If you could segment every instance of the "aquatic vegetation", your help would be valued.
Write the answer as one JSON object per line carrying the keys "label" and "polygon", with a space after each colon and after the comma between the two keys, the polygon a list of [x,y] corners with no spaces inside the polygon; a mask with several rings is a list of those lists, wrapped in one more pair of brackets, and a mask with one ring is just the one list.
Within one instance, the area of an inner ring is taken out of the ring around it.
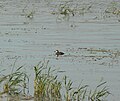
{"label": "aquatic vegetation", "polygon": [[[75,12],[74,13],[74,9],[70,8],[69,2],[65,2],[64,4],[60,4],[58,7],[58,11],[56,12],[54,12],[54,14],[58,14],[57,19],[57,20],[61,20],[64,19],[65,21],[65,19],[68,20],[69,20],[70,16],[74,16]],[[53,14],[53,13],[52,12],[52,14]]]}
{"label": "aquatic vegetation", "polygon": [[51,14],[56,15],[57,15],[57,21],[67,20],[71,19],[69,18],[72,17],[76,15],[84,15],[84,14],[89,12],[92,7],[92,4],[87,5],[89,4],[79,4],[72,1],[64,1],[66,2],[62,2],[54,7],[52,6],[54,9],[51,13]]}
{"label": "aquatic vegetation", "polygon": [[[72,101],[103,101],[110,93],[107,87],[106,85],[105,87],[106,82],[103,82],[98,85],[95,89],[96,90],[89,90],[89,86],[80,84],[77,88],[73,86],[73,82],[66,76],[64,76],[62,80],[59,80],[58,77],[56,70],[57,69],[52,69],[52,68],[48,66],[49,61],[43,61],[45,62],[40,62],[35,66],[34,67],[35,78],[34,79],[34,97],[30,96],[29,95],[29,86],[28,88],[29,82],[29,78],[25,72],[21,72],[21,70],[23,66],[20,67],[14,72],[10,74],[6,75],[0,77],[0,82],[1,86],[0,87],[3,87],[3,91],[1,92],[0,93],[1,96],[5,94],[12,96],[10,99],[14,100],[15,99],[19,100],[19,101],[24,99],[25,100],[30,100],[34,98],[34,101]],[[27,89],[27,94],[26,92]]]}
{"label": "aquatic vegetation", "polygon": [[[45,66],[45,62],[41,64],[41,62],[36,66],[34,68],[35,73],[34,86],[34,95],[35,101],[42,100],[49,101],[47,100],[51,101],[55,100],[56,101],[63,101],[61,100],[68,101],[96,101],[96,99],[100,101],[101,101],[105,98],[110,94],[107,87],[106,86],[102,88],[100,87],[102,86],[107,83],[105,82],[104,82],[98,85],[92,93],[92,90],[88,90],[89,85],[82,85],[84,86],[80,85],[80,86],[76,88],[72,86],[73,82],[66,77],[68,76],[64,76],[62,81],[60,81],[57,79],[57,75],[53,75],[53,72],[55,72],[55,70],[53,70],[49,67],[48,69],[46,64]],[[47,63],[48,65],[48,60]]]}
{"label": "aquatic vegetation", "polygon": [[71,97],[70,94],[71,89],[72,91],[72,83],[74,83],[70,80],[69,79],[67,83],[67,77],[65,75],[64,79],[64,83],[65,91],[65,95],[64,96],[66,101],[70,101]]}
{"label": "aquatic vegetation", "polygon": [[120,17],[120,3],[115,1],[114,1],[110,3],[105,10],[104,14],[105,14],[104,18],[112,17],[114,14],[116,17]]}
{"label": "aquatic vegetation", "polygon": [[104,101],[105,99],[110,93],[108,90],[108,89],[105,85],[102,89],[101,87],[107,82],[103,82],[97,86],[93,92],[92,93],[91,89],[88,97],[88,101]]}
{"label": "aquatic vegetation", "polygon": [[60,91],[61,87],[61,82],[57,80],[57,75],[55,76],[54,77],[53,72],[56,70],[51,70],[51,67],[47,68],[48,62],[49,62],[48,60],[46,64],[44,63],[40,64],[42,65],[38,64],[38,65],[34,67],[35,74],[34,85],[34,95],[36,100],[37,98],[37,101],[41,99],[43,100],[44,98],[44,100],[49,99],[47,100],[55,99],[59,101],[61,97]]}
{"label": "aquatic vegetation", "polygon": [[65,97],[65,101],[104,101],[106,98],[110,93],[108,90],[107,86],[102,86],[107,83],[105,82],[103,82],[98,85],[97,86],[93,92],[91,91],[93,90],[89,90],[88,85],[82,85],[84,86],[81,85],[75,89],[76,88],[72,87],[72,83],[74,83],[70,81],[72,80],[68,80],[68,83],[67,80],[66,76],[64,77],[65,83],[65,88],[66,92],[64,96]]}
{"label": "aquatic vegetation", "polygon": [[68,48],[66,51],[70,54],[66,56],[71,57],[72,62],[85,62],[86,60],[86,63],[89,63],[103,65],[109,67],[113,67],[113,65],[118,65],[120,62],[119,60],[120,56],[120,50],[118,49],[113,49],[97,48]]}
{"label": "aquatic vegetation", "polygon": [[13,95],[18,95],[22,93],[22,94],[26,94],[26,89],[28,93],[29,91],[28,85],[29,83],[29,79],[25,72],[20,72],[20,71],[23,66],[22,66],[20,67],[14,72],[7,75],[4,75],[0,77],[0,83],[3,88],[3,90],[4,91],[0,92],[0,95],[6,94]]}
{"label": "aquatic vegetation", "polygon": [[65,94],[64,95],[65,101],[81,101],[82,100],[83,101],[86,97],[86,93],[88,85],[82,86],[80,85],[79,87],[75,88],[71,85],[74,83],[70,80],[69,81],[66,75],[63,79],[64,81]]}

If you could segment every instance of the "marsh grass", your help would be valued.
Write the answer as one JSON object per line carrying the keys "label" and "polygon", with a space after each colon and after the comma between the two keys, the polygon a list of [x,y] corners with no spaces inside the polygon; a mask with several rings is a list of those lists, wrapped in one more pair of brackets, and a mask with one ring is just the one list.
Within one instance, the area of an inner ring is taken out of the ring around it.
{"label": "marsh grass", "polygon": [[72,83],[73,85],[73,83],[70,79],[69,81],[66,75],[63,79],[64,83],[63,82],[65,90],[64,96],[64,100],[67,101],[83,101],[85,99],[86,95],[86,93],[88,85],[82,86],[81,85],[78,87],[77,88],[73,87]]}
{"label": "marsh grass", "polygon": [[[0,77],[0,83],[3,90],[0,94],[1,96],[5,94],[7,94],[7,96],[12,96],[11,99],[7,100],[8,101],[12,100],[13,101],[15,100],[19,101],[23,99],[24,100],[30,100],[34,98],[34,101],[104,101],[110,93],[109,92],[107,86],[105,86],[106,82],[103,82],[96,86],[95,90],[89,90],[89,86],[80,84],[78,87],[74,87],[73,84],[73,83],[67,76],[63,76],[63,78],[62,80],[58,79],[57,69],[53,69],[48,65],[49,61],[43,61],[45,62],[40,62],[35,66],[34,67],[34,97],[30,96],[28,96],[29,94],[29,86],[28,88],[29,82],[29,78],[25,72],[21,72],[23,67],[23,66],[20,67],[14,71],[14,70],[11,71],[13,72],[7,75],[4,75]],[[1,74],[2,72],[2,71],[0,72]]]}
{"label": "marsh grass", "polygon": [[20,94],[29,94],[27,93],[26,93],[26,89],[28,93],[29,92],[29,88],[28,87],[29,83],[29,79],[25,72],[21,72],[21,70],[23,66],[22,66],[20,67],[14,71],[14,72],[7,75],[4,75],[0,77],[0,82],[1,86],[3,89],[4,90],[0,92],[0,94],[1,96],[5,94],[13,96],[16,95],[16,96]]}
{"label": "marsh grass", "polygon": [[34,95],[37,101],[39,100],[43,100],[47,101],[46,100],[50,101],[52,99],[57,99],[55,100],[60,101],[61,96],[60,93],[61,86],[61,82],[57,80],[57,76],[55,75],[54,77],[53,72],[56,70],[52,70],[51,67],[47,68],[48,62],[50,61],[47,61],[46,66],[44,62],[43,64],[42,62],[41,67],[39,63],[38,65],[34,67],[35,74],[34,85]]}
{"label": "marsh grass", "polygon": [[66,92],[64,96],[66,98],[63,100],[68,101],[105,101],[106,98],[110,93],[108,90],[107,86],[105,86],[106,82],[103,82],[96,86],[97,87],[93,90],[89,90],[89,86],[87,85],[80,85],[79,87],[75,88],[72,86],[72,84],[71,80],[68,80],[68,82],[66,82],[67,80],[66,75],[64,79],[65,81],[65,90]]}
{"label": "marsh grass", "polygon": [[[35,101],[104,101],[105,98],[110,94],[108,90],[107,86],[103,86],[107,83],[105,82],[103,82],[98,85],[95,89],[96,90],[89,90],[89,86],[87,85],[81,85],[77,87],[78,88],[73,87],[73,82],[70,80],[69,80],[67,76],[64,76],[62,80],[60,81],[58,80],[57,75],[54,75],[56,70],[52,70],[52,68],[50,67],[48,67],[48,63],[49,61],[42,63],[40,62],[39,64],[34,67],[35,74],[34,85],[34,95]],[[47,65],[45,65],[46,63]]]}
{"label": "marsh grass", "polygon": [[107,86],[102,86],[107,83],[105,82],[103,82],[99,84],[95,89],[96,90],[91,91],[93,90],[90,90],[88,98],[88,101],[104,101],[105,99],[110,93],[108,90]]}

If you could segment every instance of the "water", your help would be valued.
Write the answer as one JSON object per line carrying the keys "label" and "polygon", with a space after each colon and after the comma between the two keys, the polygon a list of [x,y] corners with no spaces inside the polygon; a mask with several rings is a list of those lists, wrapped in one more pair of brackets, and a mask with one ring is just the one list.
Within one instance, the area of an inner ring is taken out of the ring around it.
{"label": "water", "polygon": [[[120,24],[115,16],[111,18],[102,19],[100,15],[96,15],[100,12],[93,13],[91,14],[87,13],[83,16],[84,15],[72,17],[70,17],[69,21],[65,21],[57,22],[57,15],[53,15],[49,12],[51,12],[52,5],[61,3],[59,2],[51,1],[50,4],[46,2],[42,1],[36,1],[17,1],[13,0],[9,1],[1,1],[0,28],[0,64],[1,70],[6,68],[6,72],[11,71],[16,60],[15,67],[20,67],[18,66],[24,65],[25,69],[30,76],[31,80],[30,91],[33,95],[33,78],[34,80],[33,71],[33,66],[37,64],[40,61],[46,60],[50,60],[49,65],[54,68],[58,68],[64,72],[57,75],[67,75],[73,81],[75,86],[78,85],[82,80],[84,84],[89,84],[92,89],[102,80],[107,81],[108,88],[112,94],[108,99],[111,101],[117,101],[117,99],[120,99],[120,88],[119,90],[120,82],[120,66],[119,55],[116,59],[110,58],[111,53],[101,52],[97,52],[91,53],[86,49],[95,49],[99,50],[100,49],[116,51],[116,50],[120,51],[120,33],[119,35],[120,28]],[[57,58],[54,54],[54,51],[57,49],[66,52],[64,56]],[[36,11],[32,20],[24,16],[32,11]],[[110,1],[102,1],[106,3],[104,6],[104,10],[106,5],[110,3]],[[96,5],[100,4],[103,2],[99,0],[96,1]],[[104,54],[108,58],[101,58],[98,56],[104,56]],[[101,18],[93,20],[97,16]],[[89,57],[91,56],[95,56],[97,55],[99,59],[95,57]]]}

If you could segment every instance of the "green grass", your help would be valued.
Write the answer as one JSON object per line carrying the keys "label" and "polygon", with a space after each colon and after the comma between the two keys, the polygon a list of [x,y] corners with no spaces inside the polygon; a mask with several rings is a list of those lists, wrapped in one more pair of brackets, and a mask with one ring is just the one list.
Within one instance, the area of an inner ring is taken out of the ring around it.
{"label": "green grass", "polygon": [[[34,85],[34,96],[37,100],[38,101],[39,98],[39,100],[50,101],[104,101],[104,100],[110,93],[107,87],[106,85],[105,87],[106,82],[103,82],[96,86],[95,90],[89,90],[89,86],[87,85],[81,85],[76,88],[77,87],[73,87],[73,82],[66,77],[68,76],[64,76],[62,80],[60,81],[57,77],[57,75],[53,75],[56,70],[52,70],[51,67],[48,67],[48,60],[47,63],[42,63],[41,63],[34,67],[35,74]],[[47,67],[46,65],[47,64]]]}
{"label": "green grass", "polygon": [[[29,86],[28,88],[29,82],[29,78],[26,73],[21,70],[24,67],[22,66],[17,69],[12,73],[6,75],[0,76],[0,87],[4,88],[2,89],[4,90],[0,92],[1,97],[2,96],[5,94],[12,96],[12,99],[16,97],[18,100],[19,101],[22,99],[30,100],[34,98],[34,101],[104,101],[110,93],[107,86],[106,87],[106,82],[103,82],[96,86],[94,90],[90,90],[89,85],[83,85],[81,83],[78,87],[74,87],[73,84],[73,83],[67,76],[63,76],[63,79],[58,79],[57,70],[53,69],[48,65],[49,63],[49,61],[44,61],[46,62],[40,62],[35,66],[34,67],[34,75],[35,73],[34,82],[34,96],[32,97],[28,95],[30,94],[25,91],[29,92]],[[0,72],[1,74],[2,72],[2,71]]]}
{"label": "green grass", "polygon": [[17,69],[12,73],[5,75],[0,76],[0,85],[1,83],[0,87],[4,89],[0,92],[0,94],[1,96],[5,94],[13,96],[17,96],[21,94],[22,94],[26,95],[27,93],[28,91],[29,93],[29,88],[28,87],[29,83],[29,79],[26,73],[25,72],[21,72],[21,70],[23,66],[22,66]]}

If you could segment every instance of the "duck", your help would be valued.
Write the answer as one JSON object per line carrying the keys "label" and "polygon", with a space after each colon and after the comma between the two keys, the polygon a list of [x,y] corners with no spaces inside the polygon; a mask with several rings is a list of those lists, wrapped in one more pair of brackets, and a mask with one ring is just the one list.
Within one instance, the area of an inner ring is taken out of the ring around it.
{"label": "duck", "polygon": [[64,55],[64,53],[59,51],[59,50],[54,51],[57,53],[55,53],[57,57],[61,55]]}

